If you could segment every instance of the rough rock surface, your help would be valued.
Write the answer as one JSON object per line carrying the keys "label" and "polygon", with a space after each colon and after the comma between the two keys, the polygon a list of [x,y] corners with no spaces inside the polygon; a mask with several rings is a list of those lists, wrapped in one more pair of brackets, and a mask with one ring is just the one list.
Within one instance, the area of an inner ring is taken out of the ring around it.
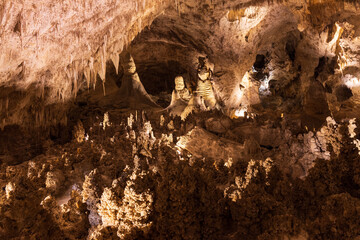
{"label": "rough rock surface", "polygon": [[[2,0],[0,4],[0,239],[310,239],[360,239],[360,127],[360,3],[355,0],[302,1],[296,0],[201,0],[197,1],[171,0],[92,0],[40,1]],[[181,87],[174,85],[174,79],[181,79]],[[174,107],[174,100],[181,100],[180,104]]]}
{"label": "rough rock surface", "polygon": [[[255,139],[250,137],[243,144],[220,138],[196,126],[188,135],[181,136],[179,140],[165,140],[164,134],[180,135],[181,127],[174,123],[174,129],[165,131],[159,120],[146,121],[146,114],[137,116],[114,112],[109,117],[109,125],[104,130],[101,117],[90,126],[84,125],[89,138],[79,143],[76,138],[64,145],[55,146],[42,155],[16,166],[1,164],[0,236],[4,239],[21,236],[26,238],[111,239],[257,239],[274,239],[279,238],[300,239],[333,238],[354,239],[360,235],[358,227],[359,214],[358,210],[360,175],[358,163],[360,158],[359,152],[353,141],[359,139],[352,122],[336,123],[329,118],[329,124],[321,132],[325,141],[329,141],[328,147],[336,141],[341,143],[336,154],[333,147],[328,149],[331,153],[326,159],[310,147],[305,144],[303,149],[296,148],[301,143],[294,141],[300,136],[294,136],[288,131],[288,136],[281,141],[287,142],[294,153],[304,151],[303,158],[313,160],[311,168],[307,170],[303,180],[291,177],[282,169],[287,168],[289,172],[296,170],[296,165],[286,165],[276,155],[277,149],[270,150],[259,145]],[[325,132],[333,128],[336,124],[338,139]],[[219,144],[211,147],[199,144],[203,140]],[[303,134],[303,139],[312,139],[315,135],[311,132]],[[247,122],[233,121],[234,129]],[[202,120],[203,114],[190,116],[190,118]],[[220,155],[221,149],[234,149],[232,157],[229,150]],[[145,145],[152,156],[142,154]],[[182,145],[184,137],[189,140],[186,147]],[[304,157],[312,151],[315,157]],[[271,151],[274,158],[265,157]],[[212,149],[206,153],[200,148]]]}
{"label": "rough rock surface", "polygon": [[216,160],[232,158],[236,161],[243,155],[244,151],[244,146],[238,143],[225,139],[220,139],[214,135],[201,128],[195,127],[186,135],[180,137],[176,145],[179,148],[184,149],[188,151],[197,157],[204,157]]}

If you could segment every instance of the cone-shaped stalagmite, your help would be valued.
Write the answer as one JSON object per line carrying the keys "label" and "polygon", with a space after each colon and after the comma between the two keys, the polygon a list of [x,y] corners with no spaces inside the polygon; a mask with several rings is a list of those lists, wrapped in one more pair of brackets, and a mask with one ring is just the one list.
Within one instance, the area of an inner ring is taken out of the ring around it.
{"label": "cone-shaped stalagmite", "polygon": [[128,102],[130,107],[137,108],[142,105],[147,105],[153,107],[159,107],[151,98],[144,88],[136,71],[136,67],[133,57],[128,53],[124,53],[126,54],[121,55],[121,64],[124,70],[124,74],[121,87],[119,93],[122,99]]}

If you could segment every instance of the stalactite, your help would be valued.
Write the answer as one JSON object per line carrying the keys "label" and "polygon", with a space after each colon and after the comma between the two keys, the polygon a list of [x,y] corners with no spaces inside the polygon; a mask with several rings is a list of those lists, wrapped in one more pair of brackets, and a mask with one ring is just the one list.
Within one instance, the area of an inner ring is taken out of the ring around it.
{"label": "stalactite", "polygon": [[73,71],[73,75],[74,89],[74,95],[75,99],[77,97],[78,87],[78,69],[79,63],[77,62],[75,62]]}
{"label": "stalactite", "polygon": [[95,88],[97,77],[98,73],[100,76],[99,72],[101,71],[101,63],[97,60],[95,60],[94,65],[94,80],[93,85],[94,83],[94,90]]}
{"label": "stalactite", "polygon": [[94,68],[94,58],[92,57],[90,57],[89,67],[90,69],[90,83],[93,84],[93,88],[95,91],[96,83],[97,73]]}
{"label": "stalactite", "polygon": [[120,58],[118,53],[113,54],[111,55],[111,59],[114,65],[116,70],[116,74],[118,74],[119,64],[119,62]]}
{"label": "stalactite", "polygon": [[106,94],[105,83],[106,82],[102,81],[103,91],[104,97]]}
{"label": "stalactite", "polygon": [[91,77],[90,74],[91,74],[90,71],[90,67],[88,66],[87,65],[84,69],[84,75],[86,79],[87,85],[88,90],[90,87],[91,78],[89,77]]}
{"label": "stalactite", "polygon": [[68,69],[68,67],[66,67],[65,66],[64,71],[66,75],[65,77],[68,79],[72,78],[71,77],[71,75]]}
{"label": "stalactite", "polygon": [[91,57],[90,58],[89,66],[91,71],[95,70],[94,69],[94,59],[95,58]]}
{"label": "stalactite", "polygon": [[128,41],[128,37],[129,36],[125,35],[123,41],[123,47],[126,51],[128,44],[127,39]]}
{"label": "stalactite", "polygon": [[103,82],[105,82],[106,78],[106,68],[107,52],[106,54],[107,46],[107,37],[105,34],[104,41],[104,42],[100,58],[101,66],[100,70],[98,71],[99,73],[99,75]]}
{"label": "stalactite", "polygon": [[38,57],[39,46],[38,41],[38,32],[35,33],[36,40],[36,44],[35,53],[36,57]]}
{"label": "stalactite", "polygon": [[101,65],[99,70],[98,72],[100,77],[103,82],[105,82],[106,78],[106,59],[104,55],[105,54],[102,54],[100,60],[100,65]]}
{"label": "stalactite", "polygon": [[[67,65],[69,66],[65,67],[65,71],[66,77],[65,75],[66,80],[70,85],[70,86],[74,84],[74,77],[71,67],[71,65]],[[72,96],[72,91],[71,94]],[[64,93],[63,96],[64,98]],[[63,100],[64,102],[64,99]]]}
{"label": "stalactite", "polygon": [[95,90],[96,89],[96,85],[98,72],[94,71],[93,74],[93,89]]}
{"label": "stalactite", "polygon": [[117,43],[115,46],[114,52],[118,55],[122,52],[124,48],[124,44],[122,40],[122,37]]}

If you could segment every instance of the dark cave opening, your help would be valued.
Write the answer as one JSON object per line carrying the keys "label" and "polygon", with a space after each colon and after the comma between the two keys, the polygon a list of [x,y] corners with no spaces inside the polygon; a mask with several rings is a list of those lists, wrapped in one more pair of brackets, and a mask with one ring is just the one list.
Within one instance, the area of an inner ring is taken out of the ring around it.
{"label": "dark cave opening", "polygon": [[254,79],[258,81],[264,81],[267,76],[268,78],[268,72],[266,69],[267,63],[268,65],[269,60],[267,56],[262,54],[257,54],[256,57],[255,61],[252,68],[252,74],[251,74]]}
{"label": "dark cave opening", "polygon": [[148,93],[154,95],[158,95],[163,92],[170,93],[172,92],[175,86],[174,81],[175,77],[179,75],[186,77],[187,73],[185,69],[181,65],[181,63],[174,61],[166,61],[168,62],[145,63],[137,64],[138,73],[143,84]]}
{"label": "dark cave opening", "polygon": [[8,125],[2,130],[0,130],[0,162],[6,163],[10,165],[16,165],[29,160],[43,153],[44,150],[43,145],[43,136],[35,133],[29,133],[18,125]]}
{"label": "dark cave opening", "polygon": [[349,88],[345,85],[341,85],[339,86],[335,89],[335,93],[338,101],[341,102],[342,102],[352,97],[353,95],[353,94],[350,88]]}
{"label": "dark cave opening", "polygon": [[259,55],[256,55],[256,59],[253,65],[255,69],[255,70],[259,71],[263,70],[266,64],[266,59],[265,55],[261,54],[257,54]]}

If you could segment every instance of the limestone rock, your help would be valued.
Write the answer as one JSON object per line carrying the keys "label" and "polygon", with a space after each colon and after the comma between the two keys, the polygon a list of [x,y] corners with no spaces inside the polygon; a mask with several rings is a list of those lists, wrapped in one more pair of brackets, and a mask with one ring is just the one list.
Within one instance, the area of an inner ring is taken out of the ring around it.
{"label": "limestone rock", "polygon": [[230,119],[226,118],[210,118],[205,121],[205,123],[206,129],[211,132],[218,133],[223,133],[227,132],[230,128],[232,123]]}
{"label": "limestone rock", "polygon": [[62,172],[59,170],[54,170],[56,171],[51,171],[47,172],[45,184],[47,189],[52,192],[56,192],[59,191],[62,186],[63,182],[65,179]]}
{"label": "limestone rock", "polygon": [[[203,157],[213,159],[217,161],[223,160],[224,161],[232,158],[235,162],[244,157],[244,146],[238,143],[230,141],[226,139],[222,139],[214,135],[199,127],[196,127],[188,133],[177,141],[176,146],[182,149],[185,149],[195,156],[199,157]],[[206,150],[211,148],[211,151]]]}

